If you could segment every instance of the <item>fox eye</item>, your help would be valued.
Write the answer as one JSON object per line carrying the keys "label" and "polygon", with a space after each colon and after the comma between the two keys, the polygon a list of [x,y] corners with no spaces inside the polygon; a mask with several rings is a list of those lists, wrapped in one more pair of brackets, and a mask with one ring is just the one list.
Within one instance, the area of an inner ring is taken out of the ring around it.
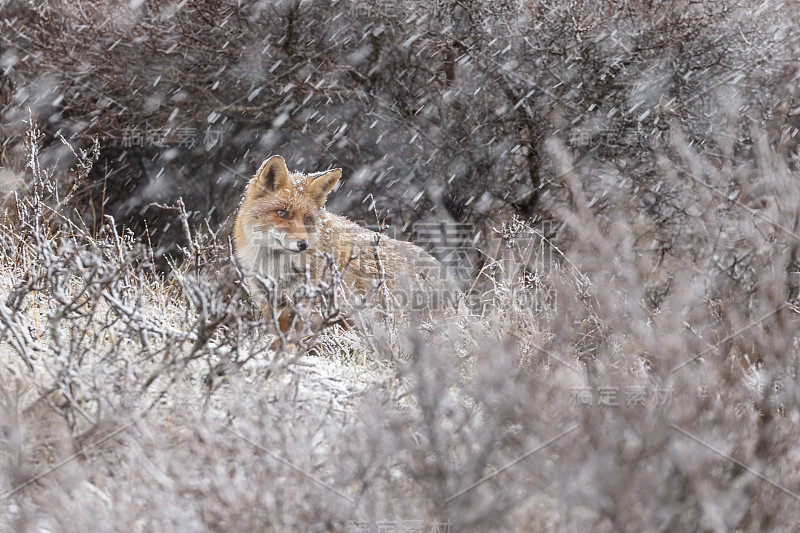
{"label": "fox eye", "polygon": [[305,216],[304,223],[307,225],[312,225],[313,221],[313,219],[311,216],[307,216],[306,218]]}
{"label": "fox eye", "polygon": [[288,213],[286,210],[282,209],[279,209],[275,211],[275,214],[279,217],[283,219],[285,219],[288,217]]}

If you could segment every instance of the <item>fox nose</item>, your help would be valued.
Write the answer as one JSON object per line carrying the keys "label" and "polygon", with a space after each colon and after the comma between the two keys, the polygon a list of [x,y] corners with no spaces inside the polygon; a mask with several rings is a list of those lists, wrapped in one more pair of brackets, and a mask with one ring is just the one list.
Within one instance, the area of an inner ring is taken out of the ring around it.
{"label": "fox nose", "polygon": [[305,251],[308,247],[308,245],[306,241],[305,240],[301,240],[297,242],[297,246],[300,251]]}

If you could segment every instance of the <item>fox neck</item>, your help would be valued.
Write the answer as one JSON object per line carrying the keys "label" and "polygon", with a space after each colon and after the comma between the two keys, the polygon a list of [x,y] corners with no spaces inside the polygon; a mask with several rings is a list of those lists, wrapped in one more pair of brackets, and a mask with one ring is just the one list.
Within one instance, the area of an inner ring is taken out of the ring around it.
{"label": "fox neck", "polygon": [[[307,258],[305,253],[290,252],[284,250],[250,242],[237,251],[238,258],[253,278],[257,275],[274,280],[277,285],[277,298],[279,302],[287,299],[291,299],[296,290],[304,284]],[[263,285],[255,281],[250,283],[252,289],[258,293],[264,293]]]}

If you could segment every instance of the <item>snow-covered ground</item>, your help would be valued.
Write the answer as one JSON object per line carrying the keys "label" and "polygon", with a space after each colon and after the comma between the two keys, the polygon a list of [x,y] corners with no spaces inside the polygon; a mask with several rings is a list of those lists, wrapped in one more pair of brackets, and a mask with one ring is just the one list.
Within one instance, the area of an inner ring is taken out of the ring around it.
{"label": "snow-covered ground", "polygon": [[[295,474],[315,482],[316,476],[307,465],[295,466],[292,458],[278,456],[313,449],[307,460],[326,460],[331,453],[328,435],[352,424],[365,392],[397,388],[390,364],[371,357],[355,332],[333,328],[322,334],[312,352],[298,357],[296,346],[281,353],[268,349],[272,338],[258,335],[240,351],[253,350],[259,354],[209,386],[209,370],[222,360],[211,348],[205,356],[174,363],[192,350],[192,336],[184,335],[198,317],[159,280],[149,283],[149,292],[128,298],[140,302],[135,315],[152,330],[146,344],[122,321],[108,318],[116,312],[104,302],[86,302],[84,318],[58,320],[63,308],[40,291],[26,296],[19,312],[13,313],[16,330],[5,335],[22,339],[23,356],[8,342],[0,342],[0,391],[2,395],[2,428],[9,445],[0,451],[7,468],[0,470],[5,493],[0,495],[0,530],[15,529],[23,523],[48,530],[64,524],[64,517],[87,528],[122,529],[113,517],[124,516],[143,502],[132,500],[140,485],[139,469],[126,461],[158,460],[163,467],[190,459],[192,452],[177,458],[172,452],[194,444],[195,431],[208,432],[233,444],[234,454],[261,450]],[[5,302],[23,273],[6,264],[0,267],[0,301]],[[171,475],[202,476],[194,463],[183,472],[160,474],[160,481],[173,487],[179,480],[167,481]],[[84,285],[78,279],[64,287],[67,296],[75,296]],[[302,434],[305,442],[269,442],[276,437]],[[140,518],[133,522],[134,530],[149,530],[152,520]],[[30,498],[50,503],[29,508]],[[165,511],[170,523],[178,509]],[[252,430],[268,420],[275,425]],[[157,497],[152,493],[139,495],[146,499]]]}

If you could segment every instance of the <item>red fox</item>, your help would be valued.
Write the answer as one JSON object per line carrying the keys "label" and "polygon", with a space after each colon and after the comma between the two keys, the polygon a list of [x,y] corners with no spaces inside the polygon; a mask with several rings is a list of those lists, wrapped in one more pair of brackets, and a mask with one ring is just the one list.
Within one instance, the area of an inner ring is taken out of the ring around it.
{"label": "red fox", "polygon": [[439,262],[416,245],[389,238],[362,227],[344,217],[329,213],[324,207],[328,195],[341,178],[341,168],[312,174],[290,173],[282,156],[272,156],[264,162],[247,186],[235,220],[234,241],[236,256],[248,273],[248,284],[256,301],[269,317],[270,305],[261,283],[252,283],[257,274],[276,282],[274,298],[280,309],[272,310],[280,314],[279,325],[284,332],[288,329],[290,316],[288,310],[299,290],[307,284],[331,279],[331,263],[341,274],[345,297],[356,295],[365,296],[385,291],[402,305],[421,301],[419,297],[436,289],[436,281],[441,272]]}

